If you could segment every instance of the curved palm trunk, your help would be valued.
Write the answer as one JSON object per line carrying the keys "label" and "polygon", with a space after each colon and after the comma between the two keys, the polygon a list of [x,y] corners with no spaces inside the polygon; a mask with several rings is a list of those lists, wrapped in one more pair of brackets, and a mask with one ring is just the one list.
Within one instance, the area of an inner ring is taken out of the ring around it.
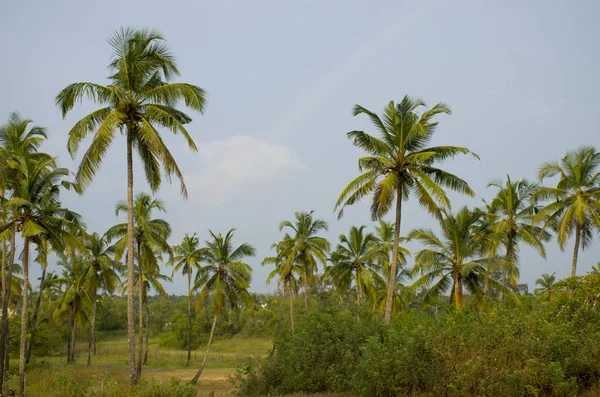
{"label": "curved palm trunk", "polygon": [[188,320],[188,352],[186,366],[190,366],[189,365],[191,358],[192,331],[192,323],[191,300],[191,283],[192,273],[191,268],[188,263],[188,298],[187,302]]}
{"label": "curved palm trunk", "polygon": [[579,246],[580,244],[581,227],[577,224],[576,227],[575,242],[573,255],[571,271],[571,277],[575,277],[576,276],[576,272],[578,257]]}
{"label": "curved palm trunk", "polygon": [[399,240],[401,223],[402,197],[402,190],[397,187],[396,209],[396,213],[394,233],[394,244],[392,252],[392,258],[390,266],[390,273],[387,286],[388,288],[386,299],[384,319],[386,324],[390,324],[392,313],[395,282],[395,277],[397,269]]}
{"label": "curved palm trunk", "polygon": [[22,301],[21,324],[20,346],[19,365],[19,396],[24,397],[25,389],[25,357],[26,351],[27,329],[28,290],[29,274],[29,237],[23,236],[24,244],[22,261],[23,269],[23,297]]}
{"label": "curved palm trunk", "polygon": [[138,241],[138,265],[139,277],[138,284],[139,282],[138,305],[138,317],[139,339],[138,355],[137,368],[137,379],[140,380],[141,379],[143,356],[143,340],[144,336],[143,327],[143,306],[145,285],[144,284],[142,269],[141,254],[140,250],[141,242]]}
{"label": "curved palm trunk", "polygon": [[290,313],[290,318],[291,330],[293,334],[295,331],[294,315],[293,300],[293,289],[291,285],[289,287]]}
{"label": "curved palm trunk", "polygon": [[127,321],[128,339],[129,361],[129,376],[131,385],[136,385],[138,380],[137,376],[136,367],[135,337],[134,316],[134,265],[133,260],[134,248],[133,195],[133,183],[132,136],[129,130],[132,127],[128,127],[127,136],[127,206],[128,210],[127,233]]}
{"label": "curved palm trunk", "polygon": [[72,323],[69,319],[69,326],[68,324],[69,330],[67,344],[67,363],[68,365],[71,361],[71,343],[73,330]]}
{"label": "curved palm trunk", "polygon": [[145,333],[146,331],[144,356],[143,365],[147,365],[148,358],[149,344],[149,316],[148,299],[145,299],[144,305],[145,311],[145,318],[146,326]]}
{"label": "curved palm trunk", "polygon": [[90,337],[88,347],[88,351],[87,366],[90,366],[91,364],[92,347],[95,346],[95,326],[97,306],[97,295],[95,290],[94,293],[92,297],[93,299],[93,308],[90,327]]}
{"label": "curved palm trunk", "polygon": [[[9,335],[8,311],[10,300],[10,288],[12,281],[12,276],[14,264],[15,248],[16,244],[15,239],[15,232],[13,229],[10,234],[10,254],[8,258],[8,267],[5,272],[5,278],[2,285],[3,289],[2,316],[2,329],[0,337],[0,392],[4,392],[4,384],[5,374],[8,370],[8,364],[4,361],[8,361],[9,341],[8,335]],[[6,251],[6,244],[4,241],[3,246],[4,250],[3,261]]]}
{"label": "curved palm trunk", "polygon": [[214,317],[208,342],[207,347],[206,353],[198,372],[197,373],[191,381],[190,383],[192,384],[196,384],[203,371],[204,368],[208,360],[209,356],[210,348],[212,341],[216,324],[217,320],[217,314],[215,314]]}
{"label": "curved palm trunk", "polygon": [[47,271],[47,267],[44,265],[42,272],[41,280],[40,283],[38,296],[37,296],[35,308],[32,320],[29,345],[28,346],[25,363],[29,365],[31,354],[32,348],[32,344],[36,328],[39,311],[43,294],[43,289]]}

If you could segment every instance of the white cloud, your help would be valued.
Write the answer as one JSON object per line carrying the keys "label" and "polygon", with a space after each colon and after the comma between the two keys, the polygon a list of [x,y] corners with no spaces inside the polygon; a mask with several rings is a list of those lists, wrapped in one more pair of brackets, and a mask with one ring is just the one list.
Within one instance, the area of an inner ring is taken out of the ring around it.
{"label": "white cloud", "polygon": [[215,204],[228,198],[232,193],[248,189],[257,185],[263,186],[276,179],[288,171],[300,170],[305,167],[300,161],[296,160],[290,147],[275,144],[253,137],[245,135],[237,135],[225,140],[199,144],[199,159],[196,173],[186,173],[185,179],[191,201],[200,201],[205,205]]}

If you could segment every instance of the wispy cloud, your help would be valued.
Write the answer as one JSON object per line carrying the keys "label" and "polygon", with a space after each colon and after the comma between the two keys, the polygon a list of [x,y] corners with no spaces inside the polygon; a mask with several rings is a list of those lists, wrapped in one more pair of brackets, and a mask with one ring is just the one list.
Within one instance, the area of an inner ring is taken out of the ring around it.
{"label": "wispy cloud", "polygon": [[256,185],[265,186],[287,172],[301,170],[305,167],[300,161],[296,159],[290,147],[274,144],[264,140],[245,135],[237,135],[225,140],[199,144],[199,154],[198,171],[185,175],[191,202],[199,203],[204,207],[212,205],[225,201],[235,193],[249,189]]}

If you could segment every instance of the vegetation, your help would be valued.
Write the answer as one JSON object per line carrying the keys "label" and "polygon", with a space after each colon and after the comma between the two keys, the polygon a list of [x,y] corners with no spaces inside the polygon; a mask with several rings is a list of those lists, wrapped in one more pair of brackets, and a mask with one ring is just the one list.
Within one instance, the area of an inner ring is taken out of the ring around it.
{"label": "vegetation", "polygon": [[[213,384],[203,374],[219,371],[221,388],[230,374],[234,393],[243,396],[301,393],[345,393],[368,396],[421,395],[514,395],[559,396],[600,394],[600,277],[597,265],[585,276],[577,276],[578,252],[593,244],[600,228],[600,154],[593,146],[568,151],[561,161],[542,164],[537,183],[509,178],[491,183],[496,197],[482,206],[452,209],[448,191],[476,195],[466,181],[442,168],[441,163],[460,154],[475,154],[460,146],[430,146],[441,114],[450,115],[449,107],[440,103],[428,109],[422,101],[405,96],[399,103],[390,102],[380,116],[356,104],[353,114],[367,114],[377,134],[351,130],[346,136],[367,155],[358,160],[360,175],[344,188],[333,208],[341,217],[345,208],[370,195],[372,225],[353,226],[332,245],[325,235],[329,225],[312,211],[296,211],[293,220],[280,222],[281,237],[272,246],[275,255],[262,259],[263,266],[274,266],[266,281],[278,280],[275,294],[251,293],[252,267],[245,262],[257,252],[249,242],[234,242],[234,228],[223,234],[210,232],[210,239],[202,243],[191,230],[174,247],[169,240],[173,231],[167,218],[165,202],[154,196],[164,177],[178,177],[183,197],[187,196],[183,175],[160,133],[165,129],[183,136],[192,151],[197,147],[185,127],[192,119],[177,107],[182,104],[195,111],[204,111],[206,92],[195,85],[170,82],[180,72],[163,37],[155,31],[125,28],[112,35],[109,83],[104,85],[86,82],[69,85],[54,100],[64,116],[85,97],[102,106],[77,122],[69,132],[68,150],[74,157],[84,139],[93,136],[74,176],[50,154],[41,151],[49,132],[14,112],[0,129],[0,238],[2,254],[2,319],[0,337],[0,393],[69,396],[193,396]],[[83,217],[60,202],[65,189],[82,194],[91,183],[118,131],[125,135],[127,158],[127,198],[116,205],[116,216],[126,212],[127,220],[102,233],[87,230]],[[570,277],[559,281],[555,275],[542,274],[532,296],[519,280],[523,244],[534,248],[543,258],[554,237],[562,250],[571,237],[575,237]],[[418,228],[401,235],[402,202],[414,198],[438,224],[434,229]],[[163,273],[166,265],[187,277],[186,296],[168,296],[164,285],[172,279]],[[140,158],[151,193],[133,191],[133,149]],[[42,273],[37,290],[29,278],[32,265],[39,265]],[[420,245],[413,253],[401,245],[409,241]],[[62,274],[47,270],[55,257]],[[382,219],[393,207],[395,222]],[[80,354],[88,356],[84,366],[78,363]],[[18,360],[18,371],[11,370],[11,360]],[[206,349],[198,360],[196,349]]]}

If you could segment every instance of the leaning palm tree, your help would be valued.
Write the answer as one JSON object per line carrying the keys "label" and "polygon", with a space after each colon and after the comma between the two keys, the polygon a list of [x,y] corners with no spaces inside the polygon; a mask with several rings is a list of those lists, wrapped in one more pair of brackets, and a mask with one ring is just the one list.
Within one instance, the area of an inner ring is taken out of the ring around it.
{"label": "leaning palm tree", "polygon": [[[172,254],[171,248],[167,241],[171,233],[171,226],[166,220],[158,218],[152,220],[152,211],[166,212],[164,202],[146,193],[140,193],[136,195],[133,209],[134,221],[134,244],[135,256],[138,260],[137,274],[143,274],[145,268],[149,272],[159,268],[159,262],[162,253]],[[125,251],[129,249],[129,227],[128,222],[113,226],[106,233],[108,240],[118,239],[114,246],[116,261],[120,260]],[[138,351],[139,357],[136,368],[136,379],[140,380],[143,361],[143,305],[146,292],[144,288],[138,288],[138,313],[139,341]],[[115,212],[117,216],[123,212],[128,212],[128,203],[124,201],[119,201],[116,206]],[[135,270],[134,272],[134,288],[135,286]]]}
{"label": "leaning palm tree", "polygon": [[[429,303],[435,298],[440,296],[450,288],[452,292],[451,296],[456,308],[460,310],[463,306],[463,293],[465,288],[470,292],[471,296],[481,297],[485,272],[490,269],[497,270],[504,270],[513,266],[512,262],[497,256],[488,256],[490,242],[486,233],[479,231],[480,219],[484,214],[479,211],[472,211],[465,206],[455,214],[442,211],[443,217],[440,223],[442,234],[441,238],[431,230],[425,229],[415,229],[407,236],[408,240],[417,240],[426,247],[416,254],[412,275],[422,275],[414,284],[414,290],[423,287],[427,289],[424,299],[424,303]],[[491,278],[489,282],[504,292],[508,291],[505,285]]]}
{"label": "leaning palm tree", "polygon": [[[275,267],[267,277],[266,283],[269,284],[273,278],[278,277],[283,293],[285,293],[286,287],[289,295],[290,309],[290,322],[291,332],[295,333],[294,308],[293,301],[298,291],[299,281],[304,271],[303,267],[294,261],[288,261],[289,250],[290,246],[289,242],[291,238],[287,234],[281,242],[272,244],[272,248],[276,248],[276,256],[272,257],[265,257],[262,262],[262,265],[274,265]],[[283,305],[283,297],[282,302]]]}
{"label": "leaning palm tree", "polygon": [[[505,247],[506,259],[512,262],[514,267],[518,267],[518,256],[520,242],[528,245],[536,250],[541,257],[546,257],[543,242],[549,240],[551,236],[541,228],[533,224],[533,218],[538,209],[533,196],[539,187],[538,185],[524,180],[513,182],[508,175],[506,182],[496,181],[492,182],[488,185],[499,189],[496,195],[490,204],[488,210],[492,231],[498,235],[500,244]],[[516,286],[517,279],[510,280],[510,275],[503,274],[503,281],[506,285],[509,281]]]}
{"label": "leaning palm tree", "polygon": [[204,261],[208,264],[198,271],[194,288],[200,290],[196,304],[196,309],[199,310],[204,302],[210,297],[214,315],[205,356],[198,371],[191,381],[192,384],[196,384],[208,360],[214,332],[218,318],[227,310],[239,310],[241,305],[253,306],[253,300],[249,292],[252,268],[244,261],[245,257],[255,256],[255,249],[245,242],[235,249],[232,242],[235,229],[230,229],[224,237],[220,232],[217,236],[211,231],[212,240],[206,242],[206,248],[202,249]]}
{"label": "leaning palm tree", "polygon": [[73,157],[77,152],[80,144],[91,132],[95,135],[81,161],[76,176],[78,181],[84,188],[91,183],[118,131],[126,136],[127,162],[127,199],[129,244],[127,257],[129,374],[132,385],[137,383],[135,360],[135,335],[133,311],[133,255],[134,251],[133,210],[133,150],[136,149],[144,167],[146,178],[152,190],[156,191],[161,183],[160,165],[168,176],[175,174],[181,182],[181,192],[185,198],[187,194],[182,173],[157,128],[161,127],[184,137],[191,150],[196,151],[196,146],[185,127],[192,119],[175,106],[182,101],[192,110],[203,112],[206,94],[204,90],[191,84],[170,82],[171,78],[180,74],[174,58],[162,36],[154,30],[138,30],[130,28],[124,28],[114,33],[109,42],[114,52],[109,67],[111,72],[108,85],[85,82],[70,84],[56,96],[56,103],[61,110],[64,118],[76,103],[86,97],[103,106],[78,121],[69,133],[68,150]]}
{"label": "leaning palm tree", "polygon": [[579,249],[585,250],[593,242],[593,233],[600,228],[600,171],[600,154],[592,147],[583,147],[575,151],[570,151],[562,158],[560,163],[555,161],[542,164],[538,176],[542,180],[558,175],[560,179],[555,188],[547,187],[540,188],[535,195],[537,199],[553,201],[542,208],[537,215],[537,219],[542,221],[544,230],[549,227],[555,231],[560,248],[563,250],[568,239],[574,234],[575,239],[571,269],[571,277],[576,276],[577,264]]}
{"label": "leaning palm tree", "polygon": [[[339,196],[334,208],[342,216],[345,207],[356,203],[366,196],[372,193],[371,216],[373,220],[381,219],[395,204],[395,219],[394,238],[390,273],[395,275],[398,262],[398,250],[401,222],[402,202],[415,195],[420,205],[437,218],[441,220],[440,207],[449,208],[450,202],[444,190],[446,188],[473,196],[473,192],[465,181],[448,172],[436,167],[437,163],[460,154],[470,153],[467,148],[451,146],[428,147],[438,123],[432,120],[437,114],[451,114],[450,109],[445,105],[440,103],[418,115],[418,109],[426,105],[421,101],[405,96],[398,105],[391,101],[384,110],[382,118],[362,106],[356,105],[353,110],[353,115],[366,114],[378,131],[379,138],[361,131],[351,131],[347,135],[354,145],[366,151],[369,155],[359,159],[358,163],[361,174],[347,185]],[[391,278],[388,282],[388,290],[384,321],[389,324],[391,320],[394,290],[393,282]]]}
{"label": "leaning palm tree", "polygon": [[280,222],[280,231],[286,228],[292,229],[292,235],[287,235],[282,242],[282,249],[286,251],[287,261],[286,267],[292,267],[292,262],[296,262],[302,266],[303,270],[304,294],[305,308],[308,309],[308,291],[312,275],[317,269],[318,262],[325,265],[330,244],[326,238],[318,236],[317,234],[328,229],[327,221],[313,218],[313,211],[309,212],[295,212],[295,222],[286,221]]}
{"label": "leaning palm tree", "polygon": [[90,325],[90,336],[88,346],[88,352],[87,365],[90,366],[91,362],[92,349],[96,353],[95,344],[96,313],[97,311],[98,291],[102,290],[106,293],[113,294],[120,283],[120,279],[117,272],[119,265],[112,257],[114,249],[110,246],[106,236],[101,236],[97,233],[84,235],[84,243],[86,250],[83,255],[84,261],[88,263],[88,270],[87,281],[89,284],[88,288],[93,302]]}
{"label": "leaning palm tree", "polygon": [[541,278],[537,279],[535,283],[540,287],[535,289],[533,294],[546,296],[550,299],[552,295],[556,286],[556,277],[554,273],[550,274],[545,273],[541,275]]}
{"label": "leaning palm tree", "polygon": [[348,290],[353,283],[356,288],[357,294],[357,305],[361,306],[361,299],[364,294],[371,299],[372,303],[375,299],[375,287],[376,279],[380,277],[378,273],[377,258],[381,252],[376,244],[377,240],[376,236],[371,233],[364,233],[365,226],[356,227],[352,226],[348,235],[339,235],[340,242],[335,250],[331,255],[330,261],[334,264],[329,269],[333,282],[339,290]]}
{"label": "leaning palm tree", "polygon": [[186,364],[188,366],[191,359],[192,337],[192,279],[194,271],[198,271],[201,267],[202,256],[202,252],[199,246],[199,241],[196,234],[190,235],[186,234],[180,245],[173,247],[174,255],[169,262],[169,264],[174,266],[172,277],[177,272],[181,271],[185,275],[187,276],[188,286],[187,311],[188,319],[188,351]]}

